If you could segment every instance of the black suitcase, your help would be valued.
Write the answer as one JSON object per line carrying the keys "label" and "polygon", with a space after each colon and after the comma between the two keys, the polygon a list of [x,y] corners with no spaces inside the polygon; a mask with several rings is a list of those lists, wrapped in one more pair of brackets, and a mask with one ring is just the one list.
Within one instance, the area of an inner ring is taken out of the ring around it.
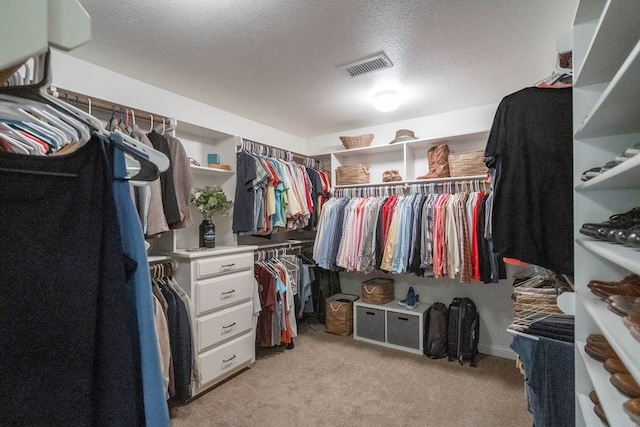
{"label": "black suitcase", "polygon": [[471,299],[467,298],[454,298],[449,307],[448,348],[448,360],[452,361],[455,357],[461,365],[465,360],[469,360],[471,366],[475,367],[476,363],[475,358],[478,353],[479,327],[479,315],[475,305]]}

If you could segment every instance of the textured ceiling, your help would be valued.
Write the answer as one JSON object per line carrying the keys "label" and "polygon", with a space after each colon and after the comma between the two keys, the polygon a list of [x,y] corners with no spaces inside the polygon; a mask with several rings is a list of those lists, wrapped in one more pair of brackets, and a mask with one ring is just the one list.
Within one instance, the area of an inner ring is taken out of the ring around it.
{"label": "textured ceiling", "polygon": [[[266,0],[80,0],[92,18],[93,39],[90,43],[71,52],[76,57],[301,137],[309,137],[497,102],[505,95],[538,81],[551,74],[555,61],[555,37],[571,27],[577,0]],[[392,68],[353,78],[336,68],[384,50],[394,64]],[[376,89],[397,88],[403,97],[401,108],[389,114],[374,111],[371,101]]]}

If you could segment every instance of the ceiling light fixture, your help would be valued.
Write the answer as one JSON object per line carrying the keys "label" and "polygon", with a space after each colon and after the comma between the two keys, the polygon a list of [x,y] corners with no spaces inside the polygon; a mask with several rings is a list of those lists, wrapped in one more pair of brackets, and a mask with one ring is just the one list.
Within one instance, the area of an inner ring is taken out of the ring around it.
{"label": "ceiling light fixture", "polygon": [[375,109],[382,112],[389,112],[394,110],[398,108],[400,102],[398,93],[395,91],[389,90],[379,92],[374,95],[374,100],[373,104]]}

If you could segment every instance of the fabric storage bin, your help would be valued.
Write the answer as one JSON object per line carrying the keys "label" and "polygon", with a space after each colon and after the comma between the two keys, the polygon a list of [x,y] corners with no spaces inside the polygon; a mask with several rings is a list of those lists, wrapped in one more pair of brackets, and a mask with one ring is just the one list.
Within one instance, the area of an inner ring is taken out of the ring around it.
{"label": "fabric storage bin", "polygon": [[361,283],[361,298],[363,302],[381,305],[393,300],[395,296],[394,291],[394,280],[385,278],[374,278]]}
{"label": "fabric storage bin", "polygon": [[340,166],[336,168],[336,185],[365,184],[370,183],[370,170],[368,165],[360,164],[353,165]]}
{"label": "fabric storage bin", "polygon": [[325,322],[326,332],[342,336],[350,336],[353,332],[353,302],[359,299],[359,297],[354,295],[340,294],[336,294],[325,299],[326,307],[326,318]]}
{"label": "fabric storage bin", "polygon": [[487,168],[484,163],[484,149],[460,153],[449,153],[448,160],[451,177],[467,176],[482,175],[487,173]]}

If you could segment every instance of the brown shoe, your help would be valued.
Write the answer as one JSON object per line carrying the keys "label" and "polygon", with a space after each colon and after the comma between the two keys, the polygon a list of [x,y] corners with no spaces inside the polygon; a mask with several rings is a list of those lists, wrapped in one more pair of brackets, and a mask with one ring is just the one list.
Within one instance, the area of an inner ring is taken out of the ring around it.
{"label": "brown shoe", "polygon": [[636,398],[637,399],[631,399],[627,401],[622,405],[625,411],[632,419],[635,423],[640,424],[640,399]]}
{"label": "brown shoe", "polygon": [[620,295],[634,297],[640,297],[640,285],[628,282],[623,284],[615,286],[601,285],[595,284],[589,286],[591,292],[601,298],[605,299],[613,295]]}
{"label": "brown shoe", "polygon": [[596,414],[606,426],[609,426],[608,421],[604,412],[600,404],[596,404],[594,407],[594,411]]}
{"label": "brown shoe", "polygon": [[613,302],[608,304],[609,310],[621,316],[627,316],[640,315],[640,304],[636,303]]}
{"label": "brown shoe", "polygon": [[586,342],[589,344],[593,345],[608,344],[608,342],[604,336],[605,335],[597,334],[590,334],[587,338]]}
{"label": "brown shoe", "polygon": [[594,404],[594,405],[598,405],[600,403],[599,400],[599,399],[595,391],[596,390],[592,390],[588,395],[590,399]]}
{"label": "brown shoe", "polygon": [[632,304],[635,303],[640,303],[640,297],[635,297],[620,295],[610,295],[606,300],[607,303],[617,302],[628,303]]}
{"label": "brown shoe", "polygon": [[598,361],[603,362],[608,358],[619,358],[615,352],[608,343],[601,343],[593,344],[587,343],[584,348],[585,352],[590,356]]}
{"label": "brown shoe", "polygon": [[633,326],[640,326],[640,315],[632,315],[630,316],[625,316],[623,320],[624,325],[628,328],[630,328]]}
{"label": "brown shoe", "polygon": [[625,366],[620,359],[616,358],[609,358],[605,360],[603,365],[606,370],[612,374],[618,373],[629,374],[629,372]]}
{"label": "brown shoe", "polygon": [[634,274],[627,276],[617,282],[609,281],[591,280],[587,285],[590,289],[592,285],[607,286],[617,286],[628,283],[634,284],[640,286],[640,275]]}
{"label": "brown shoe", "polygon": [[640,398],[640,387],[633,378],[630,374],[615,373],[611,376],[610,381],[616,388],[626,395],[632,398]]}
{"label": "brown shoe", "polygon": [[449,148],[447,144],[441,144],[437,146],[429,148],[427,155],[428,164],[429,168],[429,172],[425,175],[417,177],[417,179],[428,179],[450,177],[450,172],[448,160],[449,152]]}

